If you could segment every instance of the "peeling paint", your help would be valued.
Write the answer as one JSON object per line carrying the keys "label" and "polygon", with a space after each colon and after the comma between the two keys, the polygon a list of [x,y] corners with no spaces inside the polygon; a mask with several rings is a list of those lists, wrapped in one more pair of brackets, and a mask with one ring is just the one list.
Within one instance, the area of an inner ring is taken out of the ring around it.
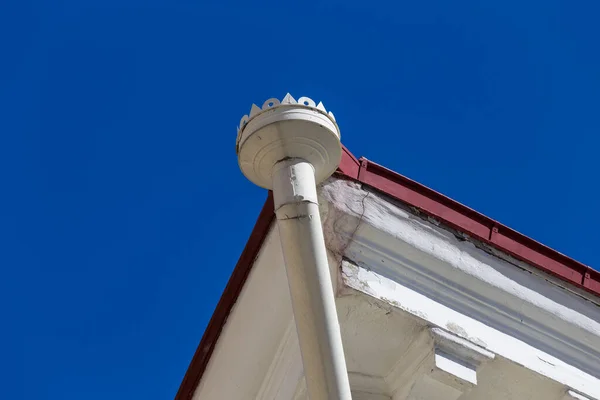
{"label": "peeling paint", "polygon": [[468,335],[467,331],[459,325],[453,322],[450,322],[446,324],[446,328],[451,332],[467,340],[484,348],[487,348],[487,344],[481,340],[475,337],[470,337],[472,336]]}
{"label": "peeling paint", "polygon": [[401,308],[401,305],[397,301],[389,299],[385,297],[381,297],[381,300],[390,304],[394,306],[394,307]]}
{"label": "peeling paint", "polygon": [[[470,315],[456,311],[388,278],[384,277],[373,271],[368,271],[346,261],[343,265],[344,282],[348,287],[374,297],[381,301],[414,315],[419,311],[430,326],[441,327],[458,336],[488,351],[525,367],[534,372],[594,397],[600,394],[600,379],[572,366],[557,358],[512,336],[510,332],[503,332],[474,319]],[[368,292],[361,288],[366,284],[370,287]]]}
{"label": "peeling paint", "polygon": [[[516,268],[511,261],[482,250],[468,235],[457,236],[455,231],[426,218],[378,193],[353,182],[341,182],[333,180],[323,185],[320,195],[327,201],[329,210],[336,210],[329,222],[337,228],[327,232],[333,242],[342,238],[344,256],[363,267],[351,277],[344,277],[344,285],[380,298],[398,301],[397,307],[414,315],[419,309],[427,321],[441,320],[436,326],[445,327],[447,323],[455,323],[460,336],[484,348],[497,352],[496,336],[486,334],[484,328],[473,328],[473,320],[521,342],[516,347],[528,345],[527,354],[510,349],[508,359],[523,360],[547,376],[566,377],[579,382],[580,388],[590,388],[588,377],[599,376],[600,344],[600,311],[591,302],[549,282],[548,278],[532,272],[530,268]],[[544,354],[544,359],[556,364],[560,371],[545,369],[550,366],[531,356],[537,351]],[[409,289],[423,298],[416,303],[411,303],[404,296]],[[443,316],[435,314],[438,305],[453,311]],[[425,301],[436,302],[429,309],[423,305]],[[359,212],[361,216],[360,227],[356,229]],[[458,313],[462,318],[449,317]],[[352,241],[347,240],[352,233]],[[468,322],[461,321],[464,316]]]}
{"label": "peeling paint", "polygon": [[446,328],[451,332],[455,334],[464,338],[468,337],[466,330],[459,325],[453,322],[450,322],[446,324]]}

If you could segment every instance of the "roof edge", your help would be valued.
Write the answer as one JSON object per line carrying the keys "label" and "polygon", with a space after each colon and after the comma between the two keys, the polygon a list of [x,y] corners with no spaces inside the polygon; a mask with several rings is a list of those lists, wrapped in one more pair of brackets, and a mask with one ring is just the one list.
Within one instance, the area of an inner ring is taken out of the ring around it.
{"label": "roof edge", "polygon": [[585,265],[510,228],[454,200],[404,176],[366,159],[361,158],[357,177],[345,175],[375,189],[420,211],[427,215],[436,219],[454,229],[483,242],[498,250],[502,251],[523,262],[597,296],[600,296],[600,273]]}

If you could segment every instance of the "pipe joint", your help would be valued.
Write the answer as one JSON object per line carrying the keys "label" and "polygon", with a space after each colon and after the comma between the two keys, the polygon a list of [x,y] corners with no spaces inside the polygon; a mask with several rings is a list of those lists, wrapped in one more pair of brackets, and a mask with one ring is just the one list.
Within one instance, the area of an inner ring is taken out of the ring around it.
{"label": "pipe joint", "polygon": [[318,205],[318,201],[315,178],[315,171],[312,165],[303,159],[299,158],[289,158],[276,163],[273,168],[273,190],[275,209],[276,213],[282,207],[286,205],[308,203],[312,203]]}

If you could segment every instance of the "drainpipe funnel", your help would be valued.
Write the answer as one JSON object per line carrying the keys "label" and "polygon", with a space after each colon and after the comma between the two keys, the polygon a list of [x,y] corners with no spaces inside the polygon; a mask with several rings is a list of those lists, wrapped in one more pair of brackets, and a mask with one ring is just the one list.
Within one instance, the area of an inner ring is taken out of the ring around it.
{"label": "drainpipe funnel", "polygon": [[322,103],[316,104],[311,98],[301,97],[297,101],[288,93],[281,101],[272,97],[260,107],[252,105],[250,114],[242,117],[238,131],[236,148],[240,168],[245,176],[256,185],[273,191],[275,210],[301,352],[308,392],[310,400],[351,400],[350,388],[335,303],[319,211],[316,186],[333,174],[341,161],[342,151],[339,128],[332,113],[327,111]]}

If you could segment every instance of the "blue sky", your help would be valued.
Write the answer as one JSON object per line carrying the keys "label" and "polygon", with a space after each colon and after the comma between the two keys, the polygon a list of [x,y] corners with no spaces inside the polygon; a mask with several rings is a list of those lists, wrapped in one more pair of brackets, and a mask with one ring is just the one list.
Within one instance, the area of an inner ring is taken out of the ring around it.
{"label": "blue sky", "polygon": [[287,93],[322,100],[336,115],[345,145],[358,156],[365,156],[431,187],[589,265],[597,266],[597,205],[600,87],[598,1],[466,1],[314,2],[130,1],[10,1],[0,4],[0,218],[0,311],[2,316],[0,376],[2,399],[172,399],[207,323],[250,232],[266,193],[248,182],[238,170],[234,148],[237,122],[253,103]]}

